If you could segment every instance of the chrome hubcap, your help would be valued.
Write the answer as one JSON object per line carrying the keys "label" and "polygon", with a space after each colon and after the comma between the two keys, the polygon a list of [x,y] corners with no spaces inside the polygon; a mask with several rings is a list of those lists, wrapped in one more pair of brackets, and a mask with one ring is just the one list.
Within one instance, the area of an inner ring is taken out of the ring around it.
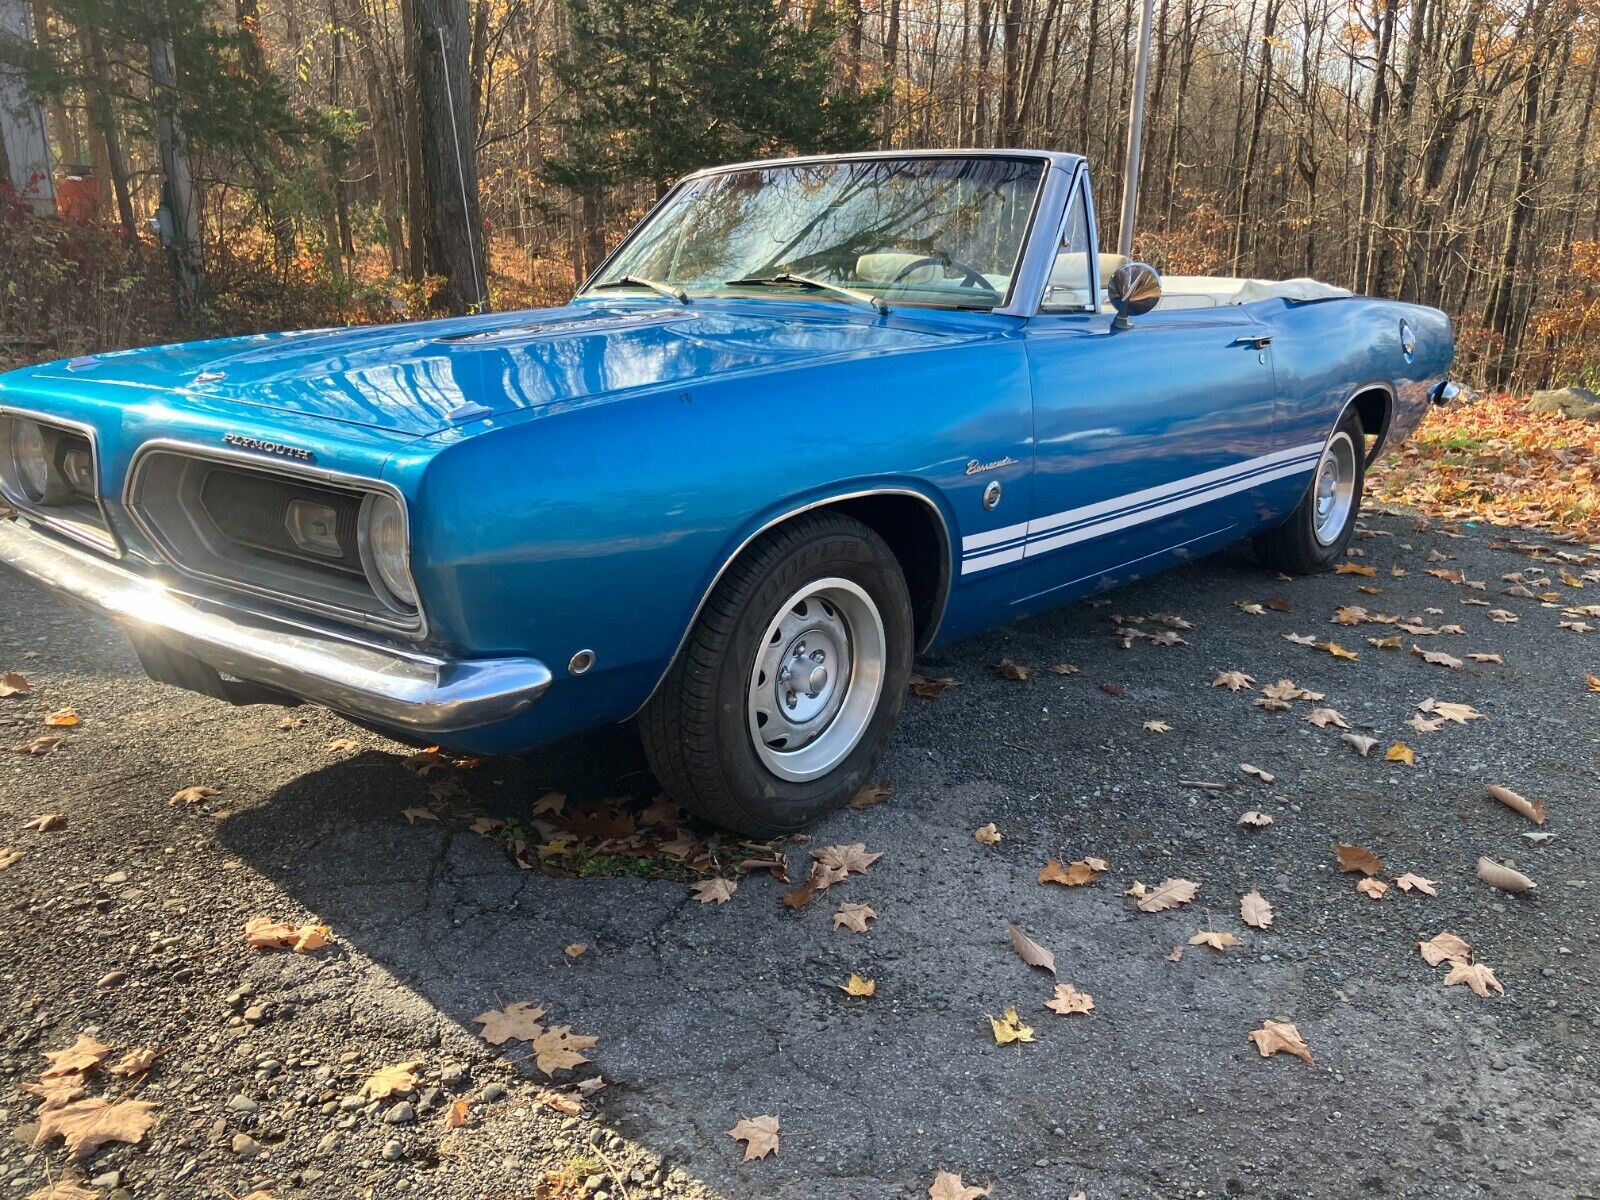
{"label": "chrome hubcap", "polygon": [[748,693],[748,721],[753,744],[763,764],[780,778],[801,783],[829,772],[855,747],[870,723],[882,689],[886,642],[882,618],[870,596],[854,582],[836,577],[815,581],[795,592],[770,621],[753,666]]}
{"label": "chrome hubcap", "polygon": [[1329,545],[1337,541],[1348,522],[1355,500],[1356,468],[1356,447],[1348,434],[1339,431],[1328,444],[1319,463],[1314,486],[1314,534],[1320,544]]}

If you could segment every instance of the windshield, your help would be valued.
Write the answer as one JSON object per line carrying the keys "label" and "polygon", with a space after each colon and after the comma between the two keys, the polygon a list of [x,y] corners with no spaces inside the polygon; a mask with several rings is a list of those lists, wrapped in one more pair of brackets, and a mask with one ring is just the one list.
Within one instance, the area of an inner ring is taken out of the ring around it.
{"label": "windshield", "polygon": [[1045,166],[1039,159],[933,157],[801,162],[712,174],[685,182],[627,242],[586,289],[646,285],[620,282],[626,277],[676,287],[690,296],[737,293],[844,300],[849,298],[816,284],[847,288],[889,302],[965,308],[990,308],[1004,304],[1020,254]]}

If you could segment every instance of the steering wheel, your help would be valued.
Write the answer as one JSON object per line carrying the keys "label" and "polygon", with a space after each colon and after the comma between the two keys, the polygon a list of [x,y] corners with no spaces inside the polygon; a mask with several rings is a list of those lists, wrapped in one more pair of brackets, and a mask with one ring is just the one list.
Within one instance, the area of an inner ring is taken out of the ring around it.
{"label": "steering wheel", "polygon": [[960,286],[981,288],[997,296],[999,294],[977,269],[961,261],[946,255],[925,255],[909,263],[896,273],[888,286],[892,288],[900,284],[913,272],[929,265],[953,269],[963,276]]}

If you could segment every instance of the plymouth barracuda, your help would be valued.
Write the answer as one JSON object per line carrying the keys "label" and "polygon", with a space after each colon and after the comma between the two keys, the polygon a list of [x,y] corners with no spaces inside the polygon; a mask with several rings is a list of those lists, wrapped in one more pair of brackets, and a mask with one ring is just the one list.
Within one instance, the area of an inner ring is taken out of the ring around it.
{"label": "plymouth barracuda", "polygon": [[367,328],[270,334],[77,357],[0,376],[0,559],[49,590],[107,614],[124,628],[152,678],[238,703],[320,703],[373,730],[478,754],[514,753],[602,723],[634,720],[661,784],[695,813],[750,835],[795,830],[846,801],[871,775],[893,732],[917,653],[1249,538],[1272,568],[1315,573],[1339,561],[1352,535],[1367,465],[1451,395],[1452,328],[1443,313],[1313,281],[1167,276],[1099,250],[1088,165],[1075,154],[998,150],[834,155],[743,164],[695,173],[670,191],[564,307]]}

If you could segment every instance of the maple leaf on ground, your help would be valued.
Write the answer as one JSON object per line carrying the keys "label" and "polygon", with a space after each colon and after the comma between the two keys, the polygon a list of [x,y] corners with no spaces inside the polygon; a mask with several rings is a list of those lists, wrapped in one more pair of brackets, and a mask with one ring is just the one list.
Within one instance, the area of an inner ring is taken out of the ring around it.
{"label": "maple leaf on ground", "polygon": [[931,1200],[977,1200],[981,1197],[988,1197],[991,1190],[987,1187],[966,1186],[960,1175],[947,1172],[940,1169],[927,1193]]}
{"label": "maple leaf on ground", "polygon": [[1176,945],[1168,954],[1164,956],[1164,960],[1171,963],[1178,963],[1183,957],[1187,946],[1180,943]]}
{"label": "maple leaf on ground", "polygon": [[1240,763],[1240,769],[1244,774],[1251,776],[1266,784],[1274,783],[1275,775],[1248,763]]}
{"label": "maple leaf on ground", "polygon": [[1472,957],[1472,945],[1467,940],[1449,932],[1443,932],[1428,940],[1416,942],[1417,949],[1429,966],[1436,966],[1445,961],[1470,962]]}
{"label": "maple leaf on ground", "polygon": [[1028,937],[1016,924],[1009,924],[1008,929],[1012,947],[1019,957],[1029,966],[1039,968],[1055,974],[1054,954]]}
{"label": "maple leaf on ground", "polygon": [[1383,869],[1383,861],[1369,849],[1342,843],[1334,843],[1339,869],[1342,872],[1359,872],[1368,876],[1374,875]]}
{"label": "maple leaf on ground", "polygon": [[325,749],[327,753],[332,754],[354,753],[360,749],[359,744],[355,739],[347,738],[338,738],[328,742]]}
{"label": "maple leaf on ground", "polygon": [[548,1076],[561,1069],[572,1069],[590,1061],[580,1052],[597,1046],[598,1036],[578,1035],[573,1033],[570,1026],[559,1026],[546,1031],[532,1041],[536,1066]]}
{"label": "maple leaf on ground", "polygon": [[69,1155],[74,1158],[83,1157],[107,1142],[118,1141],[133,1144],[139,1143],[154,1123],[153,1113],[159,1106],[150,1102],[131,1100],[112,1102],[102,1098],[89,1098],[39,1112],[34,1145],[40,1146],[56,1137],[64,1137]]}
{"label": "maple leaf on ground", "polygon": [[1504,996],[1505,990],[1490,967],[1484,964],[1453,961],[1444,982],[1446,986],[1462,984],[1468,987],[1479,997],[1489,997],[1491,990]]}
{"label": "maple leaf on ground", "polygon": [[1600,675],[1590,672],[1586,673],[1586,688],[1589,693],[1600,693]]}
{"label": "maple leaf on ground", "polygon": [[572,943],[564,947],[564,953],[566,957],[573,959],[581,957],[587,953],[588,947],[586,943]]}
{"label": "maple leaf on ground", "polygon": [[1414,890],[1419,891],[1430,896],[1437,896],[1437,883],[1415,874],[1408,872],[1397,878],[1394,884],[1401,890],[1407,892]]}
{"label": "maple leaf on ground", "polygon": [[1547,817],[1546,807],[1542,801],[1530,801],[1514,791],[1499,785],[1490,785],[1487,792],[1491,798],[1512,809],[1538,825],[1543,825]]}
{"label": "maple leaf on ground", "polygon": [[875,995],[876,989],[875,980],[866,979],[853,972],[847,981],[839,986],[846,994],[855,997],[871,997]]}
{"label": "maple leaf on ground", "polygon": [[694,882],[691,886],[695,899],[702,904],[722,904],[730,900],[738,885],[736,880],[723,878],[713,878]]}
{"label": "maple leaf on ground", "polygon": [[1304,646],[1317,646],[1316,638],[1312,635],[1286,634],[1283,636],[1285,640],[1293,644]]}
{"label": "maple leaf on ground", "polygon": [[1067,663],[1058,663],[1052,665],[1047,668],[1050,672],[1062,676],[1072,676],[1080,673],[1080,668],[1073,664]]}
{"label": "maple leaf on ground", "polygon": [[1143,730],[1156,733],[1166,733],[1171,731],[1171,727],[1167,722],[1160,720],[1148,720],[1143,723]]}
{"label": "maple leaf on ground", "polygon": [[202,785],[195,785],[180,789],[171,796],[168,801],[169,805],[194,805],[216,797],[222,794],[219,789]]}
{"label": "maple leaf on ground", "polygon": [[1136,901],[1140,911],[1148,913],[1160,912],[1179,907],[1192,901],[1198,889],[1198,883],[1180,878],[1167,878]]}
{"label": "maple leaf on ground", "polygon": [[60,748],[67,741],[63,735],[41,735],[25,743],[13,747],[11,752],[31,756],[41,756],[49,754]]}
{"label": "maple leaf on ground", "polygon": [[949,689],[961,686],[960,681],[950,678],[929,678],[913,673],[909,679],[909,688],[913,693],[922,698],[931,700],[941,698]]}
{"label": "maple leaf on ground", "polygon": [[81,717],[74,708],[66,707],[48,714],[44,719],[44,724],[51,727],[68,728],[75,727],[81,723]]}
{"label": "maple leaf on ground", "polygon": [[1207,930],[1195,932],[1188,940],[1189,945],[1205,945],[1216,951],[1221,952],[1230,947],[1241,945],[1240,939],[1232,933]]}
{"label": "maple leaf on ground", "polygon": [[889,783],[879,783],[864,786],[858,790],[849,802],[848,807],[853,810],[861,810],[879,804],[893,794],[893,785]]}
{"label": "maple leaf on ground", "polygon": [[97,1069],[111,1052],[111,1048],[89,1035],[80,1033],[72,1046],[65,1050],[43,1053],[51,1065],[41,1073],[41,1080],[70,1075],[80,1075]]}
{"label": "maple leaf on ground", "polygon": [[1420,657],[1426,662],[1435,665],[1439,665],[1454,669],[1463,666],[1462,660],[1443,652],[1425,650],[1421,647],[1414,644],[1411,651],[1413,655]]}
{"label": "maple leaf on ground", "polygon": [[1280,1053],[1289,1053],[1314,1066],[1312,1053],[1294,1025],[1287,1022],[1278,1022],[1267,1019],[1261,1028],[1250,1032],[1248,1036],[1255,1044],[1261,1057],[1268,1057]]}
{"label": "maple leaf on ground", "polygon": [[1377,571],[1375,567],[1344,561],[1335,566],[1334,573],[1341,575],[1353,575],[1367,577],[1376,577]]}
{"label": "maple leaf on ground", "polygon": [[43,813],[24,823],[23,829],[39,832],[46,832],[56,830],[64,826],[67,818],[61,813]]}
{"label": "maple leaf on ground", "polygon": [[546,1008],[529,1001],[509,1003],[503,1010],[491,1010],[474,1017],[473,1021],[483,1026],[481,1034],[490,1045],[500,1045],[513,1038],[531,1042],[545,1031],[540,1022],[546,1013]]}
{"label": "maple leaf on ground", "polygon": [[1325,652],[1337,659],[1348,661],[1355,661],[1359,659],[1359,653],[1348,649],[1336,642],[1329,641],[1315,643],[1314,648]]}
{"label": "maple leaf on ground", "polygon": [[464,1100],[455,1100],[445,1114],[445,1126],[450,1129],[457,1129],[462,1127],[467,1123],[469,1111],[468,1103]]}
{"label": "maple leaf on ground", "polygon": [[441,822],[439,814],[430,809],[421,807],[408,807],[401,811],[408,824],[414,825],[420,820],[435,822]]}
{"label": "maple leaf on ground", "polygon": [[1251,689],[1256,681],[1252,676],[1236,670],[1220,672],[1212,681],[1211,687],[1224,687],[1233,692]]}
{"label": "maple leaf on ground", "polygon": [[58,1179],[28,1194],[25,1200],[99,1200],[101,1192],[88,1190],[75,1180]]}
{"label": "maple leaf on ground", "polygon": [[1321,707],[1313,709],[1304,719],[1320,728],[1327,728],[1330,724],[1346,731],[1350,728],[1341,714],[1332,708]]}
{"label": "maple leaf on ground", "polygon": [[727,1131],[729,1138],[745,1141],[744,1161],[763,1158],[776,1152],[779,1147],[780,1124],[778,1116],[763,1115],[751,1118],[743,1118]]}
{"label": "maple leaf on ground", "polygon": [[1244,813],[1237,819],[1236,824],[1242,826],[1263,828],[1274,823],[1274,819],[1270,815],[1257,811],[1252,810]]}
{"label": "maple leaf on ground", "polygon": [[1433,733],[1443,728],[1445,723],[1442,718],[1430,719],[1425,718],[1419,713],[1415,713],[1405,722],[1419,733]]}
{"label": "maple leaf on ground", "polygon": [[25,676],[16,672],[6,672],[0,675],[0,698],[7,698],[17,696],[26,696],[32,691],[31,684]]}
{"label": "maple leaf on ground", "polygon": [[1516,869],[1486,857],[1480,857],[1477,866],[1477,875],[1480,880],[1492,887],[1508,892],[1517,893],[1535,890],[1538,885],[1530,878]]}
{"label": "maple leaf on ground", "polygon": [[881,852],[867,853],[864,843],[859,842],[848,845],[826,846],[812,852],[812,857],[828,871],[837,872],[840,878],[851,872],[865,874],[868,868],[882,856]]}
{"label": "maple leaf on ground", "polygon": [[1341,740],[1352,747],[1363,757],[1367,757],[1372,749],[1378,744],[1377,739],[1354,733],[1346,733],[1341,736]]}
{"label": "maple leaf on ground", "polygon": [[417,1086],[416,1073],[422,1065],[419,1061],[408,1061],[383,1067],[365,1080],[358,1093],[362,1098],[370,1100],[381,1100],[397,1095],[410,1094]]}
{"label": "maple leaf on ground", "polygon": [[1263,929],[1271,926],[1275,915],[1273,907],[1256,889],[1241,897],[1240,910],[1241,921],[1254,928]]}
{"label": "maple leaf on ground", "polygon": [[1000,1045],[1034,1041],[1032,1028],[1021,1022],[1015,1006],[1007,1008],[1001,1018],[997,1018],[992,1015],[988,1016],[995,1042]]}
{"label": "maple leaf on ground", "polygon": [[1416,760],[1415,752],[1407,743],[1397,741],[1385,752],[1385,761],[1398,762],[1414,768]]}
{"label": "maple leaf on ground", "polygon": [[1001,678],[1013,681],[1020,682],[1028,680],[1033,675],[1033,668],[1021,665],[1008,658],[1004,658],[992,668]]}
{"label": "maple leaf on ground", "polygon": [[156,1047],[140,1047],[130,1051],[109,1068],[111,1074],[120,1077],[128,1077],[145,1073],[150,1070],[155,1062],[166,1051]]}
{"label": "maple leaf on ground", "polygon": [[1058,983],[1051,998],[1045,1000],[1045,1007],[1063,1016],[1082,1014],[1086,1014],[1094,1008],[1094,1000],[1091,994],[1077,990],[1071,983]]}
{"label": "maple leaf on ground", "polygon": [[1486,716],[1470,705],[1456,702],[1440,701],[1430,697],[1417,705],[1418,710],[1436,717],[1458,724],[1464,724],[1472,720],[1487,720]]}
{"label": "maple leaf on ground", "polygon": [[1257,616],[1265,616],[1267,610],[1258,602],[1239,600],[1235,600],[1232,604],[1248,615]]}
{"label": "maple leaf on ground", "polygon": [[81,1075],[70,1074],[38,1081],[25,1081],[19,1084],[20,1090],[41,1100],[41,1109],[59,1108],[84,1096],[87,1090]]}
{"label": "maple leaf on ground", "polygon": [[567,797],[564,793],[556,792],[549,792],[540,797],[534,804],[531,811],[531,816],[536,817],[547,815],[560,815],[565,808]]}
{"label": "maple leaf on ground", "polygon": [[858,933],[868,932],[868,922],[877,918],[878,914],[867,903],[843,902],[833,917],[833,928],[838,929],[842,927]]}
{"label": "maple leaf on ground", "polygon": [[1107,863],[1101,859],[1090,857],[1064,866],[1056,859],[1052,857],[1038,873],[1037,880],[1040,884],[1053,883],[1068,887],[1083,886],[1094,882],[1109,868]]}
{"label": "maple leaf on ground", "polygon": [[328,945],[332,939],[328,926],[308,924],[294,926],[261,915],[248,920],[245,927],[245,941],[253,948],[261,950],[290,950],[304,955]]}
{"label": "maple leaf on ground", "polygon": [[1355,884],[1355,889],[1373,900],[1379,900],[1389,889],[1387,884],[1375,878],[1368,877],[1360,880]]}
{"label": "maple leaf on ground", "polygon": [[996,845],[1002,840],[1002,835],[994,823],[990,822],[974,831],[974,839],[983,845]]}

